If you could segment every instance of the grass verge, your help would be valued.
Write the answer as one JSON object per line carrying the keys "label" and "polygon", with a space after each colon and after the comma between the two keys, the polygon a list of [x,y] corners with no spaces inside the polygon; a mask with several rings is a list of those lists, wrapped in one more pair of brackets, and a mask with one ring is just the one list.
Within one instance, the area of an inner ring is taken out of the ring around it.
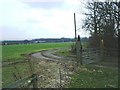
{"label": "grass verge", "polygon": [[[25,77],[27,75],[28,76],[29,73],[29,66],[28,63],[20,63],[20,64],[16,64],[15,66],[16,66],[17,69],[15,69],[15,67],[12,65],[2,68],[2,70],[3,72],[2,72],[2,87],[5,87],[11,83],[15,82],[15,81],[20,79],[20,77],[22,78]],[[13,73],[15,74],[13,75]],[[14,75],[16,75],[16,77]],[[19,76],[20,76],[20,77]]]}
{"label": "grass verge", "polygon": [[68,48],[65,49],[61,49],[57,52],[54,54],[58,56],[63,56],[67,57],[71,55],[73,55],[73,53],[69,50],[68,49]]}
{"label": "grass verge", "polygon": [[70,88],[118,88],[118,70],[113,68],[104,67],[100,67],[92,65],[83,65],[85,66],[80,66],[76,74],[72,76],[72,78],[70,84],[67,86]]}

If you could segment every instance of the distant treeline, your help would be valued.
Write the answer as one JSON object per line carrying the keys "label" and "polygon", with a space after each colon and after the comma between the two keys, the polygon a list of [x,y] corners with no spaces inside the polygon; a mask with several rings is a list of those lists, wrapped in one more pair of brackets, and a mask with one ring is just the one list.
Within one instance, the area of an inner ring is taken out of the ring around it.
{"label": "distant treeline", "polygon": [[[21,44],[26,44],[39,43],[48,43],[61,42],[74,42],[74,38],[41,38],[39,39],[25,40],[12,40],[2,41],[2,45],[8,45]],[[89,39],[85,37],[86,38],[81,38],[82,43],[83,42],[85,42]]]}
{"label": "distant treeline", "polygon": [[46,43],[59,42],[73,42],[74,40],[75,39],[67,38],[41,38],[39,39],[25,40],[14,40],[2,41],[2,45],[7,45],[20,44],[25,44],[38,43]]}

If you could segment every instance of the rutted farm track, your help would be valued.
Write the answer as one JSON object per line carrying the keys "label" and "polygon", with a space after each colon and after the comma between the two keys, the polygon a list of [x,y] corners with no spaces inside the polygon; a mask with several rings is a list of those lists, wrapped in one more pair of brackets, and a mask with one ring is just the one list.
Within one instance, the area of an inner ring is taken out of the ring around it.
{"label": "rutted farm track", "polygon": [[30,55],[34,58],[38,59],[38,61],[39,61],[37,66],[36,71],[40,73],[39,74],[38,77],[39,75],[38,83],[39,88],[53,88],[66,87],[67,83],[68,84],[71,77],[71,76],[75,71],[76,61],[75,63],[74,58],[70,57],[68,57],[56,56],[55,53],[60,49],[56,49],[52,50],[45,50],[38,53],[37,53]]}
{"label": "rutted farm track", "polygon": [[[72,54],[68,53],[70,51],[68,48],[65,48],[61,49],[55,49],[43,50],[39,52],[29,54],[25,55],[24,54],[25,60],[16,62],[5,62],[1,65],[4,67],[6,67],[10,65],[17,65],[24,63],[28,63],[29,73],[27,74],[30,74],[37,73],[38,77],[38,88],[58,88],[60,87],[67,88],[72,75],[78,73],[79,70],[80,72],[80,69],[77,62],[76,61],[76,56]],[[89,55],[84,49],[83,53],[83,57],[82,60],[84,65],[87,64],[91,64],[97,66],[108,67],[112,67],[117,69],[117,64],[118,59],[113,57],[108,57],[103,61],[97,56],[95,57],[96,54],[90,54],[90,56],[93,58],[83,58],[88,55]],[[31,69],[31,65],[35,65],[35,68],[32,68]],[[28,61],[30,60],[32,64],[29,64]],[[58,54],[61,53],[63,54]],[[32,70],[34,69],[34,71]],[[66,52],[67,51],[67,54]]]}
{"label": "rutted farm track", "polygon": [[[37,72],[39,72],[38,75],[39,73],[38,77],[39,75],[38,83],[39,88],[56,88],[63,87],[67,88],[67,84],[68,84],[71,78],[71,75],[75,73],[76,71],[77,73],[77,66],[76,57],[74,56],[66,56],[68,57],[62,56],[58,56],[57,57],[56,52],[59,52],[59,49],[54,49],[50,50],[44,50],[40,52],[32,54],[31,55],[33,59],[37,59],[38,62],[36,66],[37,66],[36,71]],[[85,59],[83,60],[83,64],[93,64],[101,66],[105,66],[107,65],[104,65],[105,63],[104,61],[103,64],[102,63],[102,62],[96,59],[95,60]],[[110,66],[114,67],[114,65],[111,65],[112,62],[110,63],[107,62],[108,65],[106,66]],[[115,64],[116,67],[117,65]]]}

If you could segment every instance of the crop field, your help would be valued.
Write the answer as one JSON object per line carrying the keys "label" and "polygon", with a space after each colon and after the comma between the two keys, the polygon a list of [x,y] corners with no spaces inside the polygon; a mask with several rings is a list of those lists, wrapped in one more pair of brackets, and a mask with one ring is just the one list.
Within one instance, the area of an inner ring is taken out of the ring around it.
{"label": "crop field", "polygon": [[24,54],[28,54],[34,52],[40,51],[46,49],[59,48],[70,47],[72,43],[42,43],[38,44],[28,44],[14,45],[2,46],[2,60],[5,61],[10,61],[14,60],[21,59],[24,57],[20,55]]}

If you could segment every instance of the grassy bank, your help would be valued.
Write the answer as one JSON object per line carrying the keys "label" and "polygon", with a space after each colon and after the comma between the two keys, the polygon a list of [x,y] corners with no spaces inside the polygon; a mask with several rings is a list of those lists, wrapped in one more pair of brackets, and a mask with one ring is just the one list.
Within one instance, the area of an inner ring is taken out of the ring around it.
{"label": "grassy bank", "polygon": [[76,74],[74,75],[73,76],[69,85],[69,88],[118,88],[118,70],[117,70],[113,68],[104,67],[100,67],[92,65],[88,65],[84,66],[80,66]]}
{"label": "grassy bank", "polygon": [[[30,72],[29,72],[29,66],[28,63],[20,63],[20,64],[16,64],[15,67],[12,65],[5,67],[2,68],[2,85],[3,85],[3,87],[5,87],[8,86],[10,84],[16,81],[16,80],[19,80],[20,78],[23,78],[23,77],[30,75]],[[16,67],[16,68],[15,67]]]}

